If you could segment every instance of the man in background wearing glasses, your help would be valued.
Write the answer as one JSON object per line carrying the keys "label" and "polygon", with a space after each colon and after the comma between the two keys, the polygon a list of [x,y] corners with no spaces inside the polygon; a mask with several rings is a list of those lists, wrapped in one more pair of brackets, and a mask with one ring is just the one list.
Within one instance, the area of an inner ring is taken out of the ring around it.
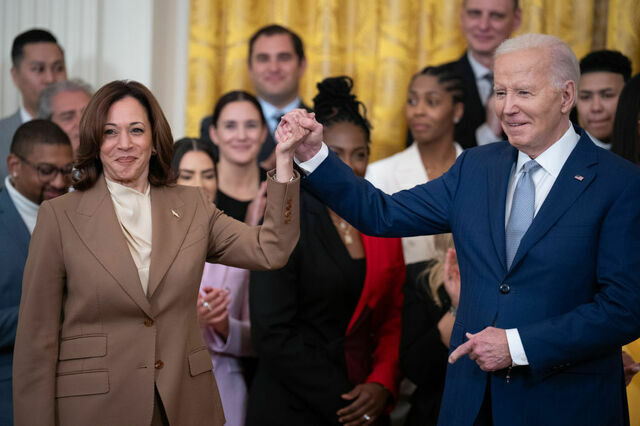
{"label": "man in background wearing glasses", "polygon": [[2,160],[6,162],[9,173],[4,180],[4,187],[0,189],[0,396],[0,425],[13,424],[12,413],[12,369],[13,347],[15,339],[24,267],[27,257],[31,233],[35,225],[39,207],[42,202],[68,192],[72,174],[72,151],[68,136],[54,123],[44,120],[34,120],[23,124],[15,132],[8,157]]}

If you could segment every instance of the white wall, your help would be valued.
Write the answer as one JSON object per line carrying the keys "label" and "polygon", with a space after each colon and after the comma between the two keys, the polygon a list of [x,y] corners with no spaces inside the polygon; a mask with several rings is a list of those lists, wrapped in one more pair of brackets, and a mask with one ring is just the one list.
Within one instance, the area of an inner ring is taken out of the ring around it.
{"label": "white wall", "polygon": [[184,134],[186,91],[186,72],[189,20],[189,0],[0,0],[0,118],[10,114],[18,108],[20,97],[12,82],[10,73],[11,63],[10,52],[13,39],[19,33],[33,27],[46,28],[54,34],[65,51],[68,78],[81,78],[89,83],[96,89],[107,82],[117,79],[133,79],[147,85],[157,97],[171,125],[176,139]]}

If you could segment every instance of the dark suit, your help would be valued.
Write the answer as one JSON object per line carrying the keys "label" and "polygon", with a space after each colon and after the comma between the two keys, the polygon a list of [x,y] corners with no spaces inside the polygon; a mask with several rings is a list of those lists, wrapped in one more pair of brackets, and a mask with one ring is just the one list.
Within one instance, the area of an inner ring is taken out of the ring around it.
{"label": "dark suit", "polygon": [[19,110],[13,114],[0,120],[0,187],[4,185],[4,179],[7,174],[8,176],[7,164],[6,160],[10,152],[10,146],[15,132],[22,123],[22,119]]}
{"label": "dark suit", "polygon": [[401,288],[404,277],[404,265],[400,240],[362,237],[366,258],[366,277],[361,292],[352,299],[354,282],[350,281],[350,257],[335,228],[324,205],[303,191],[301,198],[301,238],[286,267],[277,271],[251,273],[250,309],[253,347],[259,358],[258,370],[250,392],[247,425],[339,425],[337,411],[350,404],[339,396],[350,391],[357,383],[370,382],[380,383],[394,394],[399,378],[397,349],[400,331]]}
{"label": "dark suit", "polygon": [[439,425],[471,425],[479,412],[486,389],[490,389],[494,425],[622,425],[628,423],[620,346],[640,337],[640,168],[596,146],[583,131],[579,142],[568,158],[547,197],[521,241],[511,267],[507,270],[505,256],[505,205],[510,174],[518,151],[506,142],[492,144],[465,151],[450,170],[438,179],[391,196],[384,194],[365,181],[358,178],[332,154],[305,180],[306,186],[341,216],[367,234],[397,237],[401,236],[453,232],[462,279],[460,303],[450,342],[452,350],[464,342],[466,332],[476,333],[489,326],[518,329],[530,366],[512,369],[510,381],[506,380],[505,371],[486,374],[467,355],[448,367]]}
{"label": "dark suit", "polygon": [[13,424],[12,415],[12,367],[13,351],[16,333],[24,267],[27,257],[30,238],[30,234],[22,218],[16,208],[6,189],[2,188],[0,192],[0,424],[9,425]]}
{"label": "dark suit", "polygon": [[[275,148],[276,142],[275,143],[274,135],[270,132],[268,132],[265,141],[262,146],[258,156],[258,162],[261,162],[267,159],[271,154]],[[209,135],[209,129],[212,123],[212,115],[208,115],[202,119],[200,129],[200,137],[203,141],[207,141],[212,143],[214,147],[214,151],[218,154],[218,147],[214,144]],[[302,108],[308,111],[311,111],[311,109],[305,105],[301,101],[298,108]]]}

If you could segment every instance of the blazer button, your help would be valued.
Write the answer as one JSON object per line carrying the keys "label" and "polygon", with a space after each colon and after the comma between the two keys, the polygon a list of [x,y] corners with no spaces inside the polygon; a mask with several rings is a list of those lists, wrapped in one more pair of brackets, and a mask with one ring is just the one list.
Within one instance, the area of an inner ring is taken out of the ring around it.
{"label": "blazer button", "polygon": [[147,327],[149,327],[153,326],[154,322],[152,319],[148,318],[146,320],[145,318],[144,325]]}
{"label": "blazer button", "polygon": [[155,369],[162,369],[164,365],[163,361],[161,360],[157,360],[154,365]]}
{"label": "blazer button", "polygon": [[506,283],[502,283],[499,288],[499,291],[503,294],[508,294],[510,291],[510,286]]}

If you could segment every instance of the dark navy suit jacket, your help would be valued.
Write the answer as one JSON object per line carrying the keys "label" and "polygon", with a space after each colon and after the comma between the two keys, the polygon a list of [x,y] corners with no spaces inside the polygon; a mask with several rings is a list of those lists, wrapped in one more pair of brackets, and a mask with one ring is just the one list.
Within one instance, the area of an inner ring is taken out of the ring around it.
{"label": "dark navy suit jacket", "polygon": [[638,167],[594,145],[584,132],[522,240],[510,270],[505,265],[505,205],[509,177],[518,152],[505,141],[464,151],[450,170],[440,178],[390,196],[358,178],[333,154],[305,179],[305,186],[346,220],[365,234],[394,237],[453,232],[462,278],[460,305],[450,341],[452,350],[464,342],[466,332],[476,333],[488,326],[518,329],[530,366],[514,368],[508,383],[504,371],[487,374],[466,356],[449,366],[439,421],[440,425],[472,425],[479,411],[486,389],[490,388],[494,425],[616,425],[629,424],[621,360],[620,346],[640,337],[640,171]]}
{"label": "dark navy suit jacket", "polygon": [[11,386],[13,351],[16,333],[21,292],[23,271],[27,257],[30,238],[30,234],[24,222],[15,207],[6,189],[2,188],[0,192],[0,424],[12,424],[12,395]]}

